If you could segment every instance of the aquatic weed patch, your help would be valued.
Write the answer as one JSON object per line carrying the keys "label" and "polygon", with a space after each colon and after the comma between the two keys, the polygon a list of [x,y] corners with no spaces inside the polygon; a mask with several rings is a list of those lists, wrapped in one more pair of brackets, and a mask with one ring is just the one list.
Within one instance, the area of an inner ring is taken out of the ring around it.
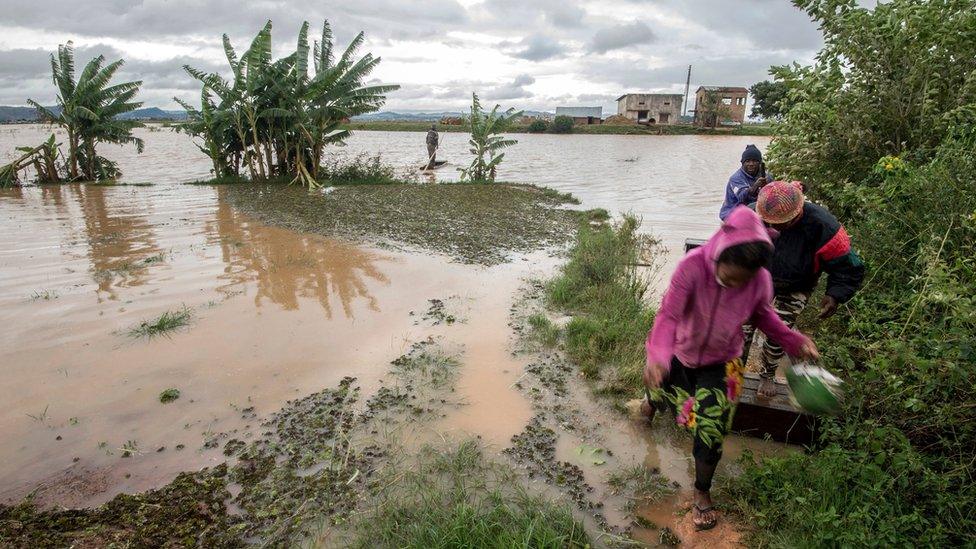
{"label": "aquatic weed patch", "polygon": [[440,252],[464,263],[490,265],[505,262],[512,252],[525,252],[568,244],[584,213],[563,208],[572,202],[571,197],[551,190],[525,185],[503,184],[411,184],[340,186],[326,192],[310,191],[294,186],[250,184],[222,186],[218,190],[234,207],[267,223],[295,230],[382,244],[394,243]]}
{"label": "aquatic weed patch", "polygon": [[150,338],[161,335],[167,335],[175,330],[188,325],[192,317],[192,311],[185,306],[183,308],[173,311],[166,311],[154,319],[144,321],[127,332],[130,337],[137,338],[143,337]]}
{"label": "aquatic weed patch", "polygon": [[175,546],[229,548],[243,545],[234,521],[226,512],[224,502],[230,495],[227,489],[227,466],[220,466],[193,473],[182,473],[170,484],[160,489],[134,495],[122,494],[97,509],[61,509],[39,510],[29,498],[14,506],[0,506],[0,539],[14,547],[93,547],[116,546],[151,547]]}

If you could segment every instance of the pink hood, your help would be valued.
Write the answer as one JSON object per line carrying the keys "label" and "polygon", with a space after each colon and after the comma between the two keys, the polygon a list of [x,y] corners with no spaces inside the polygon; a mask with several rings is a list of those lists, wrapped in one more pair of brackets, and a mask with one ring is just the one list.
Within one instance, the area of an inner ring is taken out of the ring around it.
{"label": "pink hood", "polygon": [[688,253],[678,264],[646,342],[647,357],[650,362],[669,368],[672,357],[676,357],[687,367],[696,367],[726,362],[741,355],[743,342],[742,324],[752,323],[792,355],[796,355],[807,337],[788,328],[777,316],[771,305],[773,294],[771,275],[763,268],[746,284],[737,288],[723,288],[717,281],[716,262],[719,255],[727,248],[743,243],[761,241],[773,246],[769,236],[758,215],[747,207],[739,206],[731,212],[721,227],[705,245]]}

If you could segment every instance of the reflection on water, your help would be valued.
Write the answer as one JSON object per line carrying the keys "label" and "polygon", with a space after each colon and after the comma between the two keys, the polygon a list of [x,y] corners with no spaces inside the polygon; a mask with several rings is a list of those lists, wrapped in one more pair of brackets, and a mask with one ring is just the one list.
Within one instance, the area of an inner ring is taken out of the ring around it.
{"label": "reflection on water", "polygon": [[254,300],[255,306],[260,306],[262,299],[267,299],[287,310],[299,308],[298,297],[315,298],[329,319],[333,316],[333,309],[330,296],[337,297],[345,316],[353,317],[353,301],[362,299],[371,311],[380,312],[379,303],[371,293],[366,281],[388,284],[390,279],[378,269],[378,264],[390,260],[374,252],[312,235],[300,235],[249,222],[222,199],[224,188],[216,188],[219,199],[215,219],[209,226],[214,231],[226,266],[219,278],[223,283],[218,289],[228,295],[238,292],[243,284],[255,280],[257,288]]}

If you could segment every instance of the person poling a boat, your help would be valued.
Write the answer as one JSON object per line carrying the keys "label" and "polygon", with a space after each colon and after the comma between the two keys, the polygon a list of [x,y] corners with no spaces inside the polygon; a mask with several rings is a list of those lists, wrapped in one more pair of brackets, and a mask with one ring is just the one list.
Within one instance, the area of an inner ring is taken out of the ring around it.
{"label": "person poling a boat", "polygon": [[759,191],[773,178],[766,171],[761,152],[755,145],[750,144],[746,146],[741,156],[741,168],[731,175],[727,183],[725,198],[719,214],[720,219],[724,221],[733,209],[739,205],[747,206],[755,201]]}
{"label": "person poling a boat", "polygon": [[[852,248],[849,236],[841,223],[824,207],[805,201],[802,182],[773,181],[759,191],[755,209],[762,219],[774,232],[774,251],[769,269],[771,274],[774,288],[773,307],[777,313],[789,326],[793,327],[818,283],[821,272],[827,272],[826,292],[820,304],[820,318],[827,318],[835,313],[839,305],[850,300],[862,284],[865,270],[860,258]],[[775,343],[767,340],[762,349],[759,384],[756,395],[762,398],[772,398],[776,393],[774,378],[778,362],[783,355],[783,349]],[[754,333],[753,326],[746,326],[745,350],[743,359],[747,360]]]}
{"label": "person poling a boat", "polygon": [[773,295],[772,278],[765,268],[773,253],[773,246],[767,230],[757,214],[744,205],[731,212],[722,226],[705,245],[689,252],[678,264],[646,341],[647,358],[643,374],[647,398],[641,409],[652,421],[656,411],[670,409],[678,424],[690,429],[694,436],[695,484],[693,518],[696,529],[708,529],[715,526],[718,518],[709,494],[716,466],[721,458],[723,441],[731,426],[737,399],[743,383],[741,355],[743,339],[742,325],[750,319],[774,340],[780,342],[792,356],[815,360],[819,357],[815,344],[806,336],[788,327],[777,315],[771,304]]}
{"label": "person poling a boat", "polygon": [[439,135],[437,131],[436,124],[432,124],[430,130],[427,132],[426,141],[428,156],[428,160],[425,169],[432,169],[436,164],[436,154],[439,144]]}

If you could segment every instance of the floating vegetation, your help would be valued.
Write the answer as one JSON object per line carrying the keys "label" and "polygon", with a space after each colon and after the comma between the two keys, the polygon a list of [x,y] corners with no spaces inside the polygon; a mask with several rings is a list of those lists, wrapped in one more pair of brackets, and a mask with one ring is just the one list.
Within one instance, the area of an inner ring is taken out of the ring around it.
{"label": "floating vegetation", "polygon": [[461,363],[455,358],[444,353],[432,338],[413,345],[408,353],[392,361],[393,373],[402,377],[421,377],[430,385],[434,387],[442,387],[455,380]]}
{"label": "floating vegetation", "polygon": [[135,454],[140,453],[139,450],[137,441],[131,440],[127,440],[120,449],[122,458],[128,458]]}
{"label": "floating vegetation", "polygon": [[188,325],[192,317],[192,313],[190,309],[185,306],[183,308],[175,311],[166,311],[158,317],[149,321],[143,321],[137,326],[129,330],[129,335],[136,338],[143,337],[151,338],[160,335],[168,335],[174,330]]}
{"label": "floating vegetation", "polygon": [[445,301],[440,299],[428,299],[430,306],[423,316],[422,319],[429,322],[433,325],[445,324],[450,325],[457,322],[457,317],[453,314],[447,312]]}
{"label": "floating vegetation", "polygon": [[159,401],[165,404],[177,400],[181,394],[179,389],[173,388],[168,388],[160,393],[159,397]]}
{"label": "floating vegetation", "polygon": [[48,417],[48,413],[49,405],[46,405],[43,411],[36,415],[32,414],[25,414],[30,418],[41,423],[45,423]]}
{"label": "floating vegetation", "polygon": [[570,196],[547,189],[515,184],[369,185],[335,187],[331,194],[311,193],[296,186],[249,184],[220,186],[218,191],[239,210],[266,223],[294,230],[387,245],[394,243],[440,252],[462,263],[489,265],[504,263],[512,252],[528,252],[569,243],[579,223],[587,218],[587,213],[562,208],[575,201]]}

